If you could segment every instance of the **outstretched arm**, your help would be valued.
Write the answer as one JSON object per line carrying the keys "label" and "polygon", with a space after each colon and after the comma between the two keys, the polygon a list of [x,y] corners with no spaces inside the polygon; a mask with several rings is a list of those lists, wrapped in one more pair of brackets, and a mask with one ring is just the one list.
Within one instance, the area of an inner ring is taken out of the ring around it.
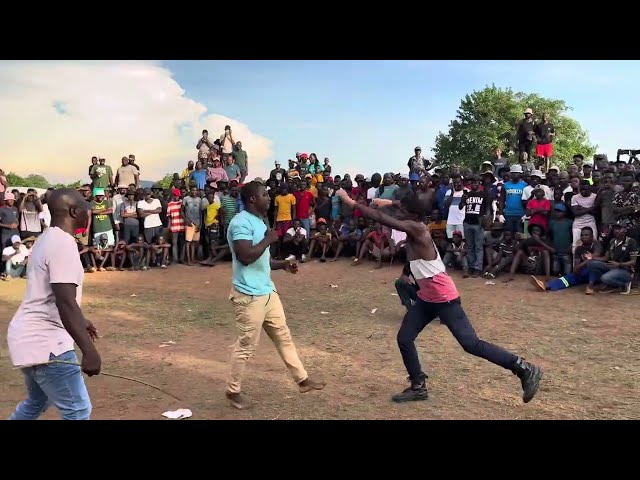
{"label": "outstretched arm", "polygon": [[[358,205],[358,207],[364,216],[391,228],[407,233],[407,235],[414,237],[418,236],[422,231],[418,222],[407,220],[399,220],[376,209],[363,205]],[[356,201],[352,199],[342,190],[335,193],[341,197],[341,201],[352,207],[356,206]]]}

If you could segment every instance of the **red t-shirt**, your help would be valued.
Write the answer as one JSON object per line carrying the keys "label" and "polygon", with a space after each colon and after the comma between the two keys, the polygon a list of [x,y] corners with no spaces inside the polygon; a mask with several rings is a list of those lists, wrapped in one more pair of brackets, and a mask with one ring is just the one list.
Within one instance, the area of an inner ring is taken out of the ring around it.
{"label": "red t-shirt", "polygon": [[310,207],[311,201],[316,197],[309,191],[308,190],[301,192],[299,191],[294,193],[296,200],[296,219],[308,219],[310,216]]}
{"label": "red t-shirt", "polygon": [[[551,201],[546,199],[538,200],[532,197],[527,203],[527,209],[535,210],[539,209],[543,209],[549,212],[551,211]],[[543,227],[546,233],[548,226],[548,217],[538,213],[531,216],[529,221],[529,225],[539,225]]]}

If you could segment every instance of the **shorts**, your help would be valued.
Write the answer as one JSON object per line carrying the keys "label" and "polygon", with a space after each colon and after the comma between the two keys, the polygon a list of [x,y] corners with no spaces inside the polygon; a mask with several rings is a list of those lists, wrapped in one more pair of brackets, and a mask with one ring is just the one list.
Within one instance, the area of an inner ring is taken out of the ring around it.
{"label": "shorts", "polygon": [[200,227],[197,227],[193,225],[191,226],[186,226],[185,229],[185,240],[188,242],[199,242],[200,240]]}
{"label": "shorts", "polygon": [[100,236],[105,235],[107,236],[108,240],[108,247],[112,247],[115,246],[115,237],[113,231],[111,230],[112,231],[96,233],[93,235],[94,245],[99,245],[100,241]]}
{"label": "shorts", "polygon": [[539,157],[544,157],[549,158],[553,156],[553,143],[549,143],[547,144],[537,144],[536,147],[536,155]]}

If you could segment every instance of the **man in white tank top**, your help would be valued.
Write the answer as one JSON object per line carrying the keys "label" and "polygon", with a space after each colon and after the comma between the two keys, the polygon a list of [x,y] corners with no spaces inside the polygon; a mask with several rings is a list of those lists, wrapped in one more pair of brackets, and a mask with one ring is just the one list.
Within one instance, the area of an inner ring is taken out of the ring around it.
{"label": "man in white tank top", "polygon": [[[485,359],[512,372],[520,378],[522,386],[524,403],[531,401],[538,389],[543,370],[508,351],[478,338],[462,307],[460,297],[454,282],[448,275],[436,247],[426,226],[422,220],[431,209],[434,194],[429,198],[420,198],[414,191],[397,201],[386,201],[374,200],[373,207],[380,207],[391,204],[396,207],[392,215],[382,212],[380,208],[375,208],[357,205],[361,212],[367,217],[396,230],[406,232],[407,236],[406,252],[411,272],[418,287],[417,300],[407,313],[397,336],[398,345],[411,383],[410,387],[391,398],[395,402],[407,402],[427,399],[426,375],[422,370],[415,345],[415,340],[421,331],[435,318],[440,318],[441,324],[446,325],[466,352]],[[356,202],[345,194],[340,196],[342,202],[355,207]]]}

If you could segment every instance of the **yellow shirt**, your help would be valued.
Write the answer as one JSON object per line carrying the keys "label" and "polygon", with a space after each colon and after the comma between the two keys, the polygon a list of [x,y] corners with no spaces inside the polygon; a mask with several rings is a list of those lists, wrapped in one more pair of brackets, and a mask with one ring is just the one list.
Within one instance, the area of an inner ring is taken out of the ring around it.
{"label": "yellow shirt", "polygon": [[278,214],[277,215],[276,221],[292,221],[291,210],[292,206],[296,205],[296,200],[294,194],[288,194],[284,196],[280,195],[275,197],[275,206],[276,204]]}
{"label": "yellow shirt", "polygon": [[310,185],[312,186],[308,189],[313,195],[313,196],[317,198],[318,196],[318,192],[317,188],[313,185]]}
{"label": "yellow shirt", "polygon": [[206,208],[205,226],[210,226],[218,223],[218,215],[221,205],[219,202],[214,202],[213,204],[209,204]]}
{"label": "yellow shirt", "polygon": [[191,173],[196,170],[190,170],[187,168],[182,171],[181,179],[185,179],[189,178],[190,174]]}

